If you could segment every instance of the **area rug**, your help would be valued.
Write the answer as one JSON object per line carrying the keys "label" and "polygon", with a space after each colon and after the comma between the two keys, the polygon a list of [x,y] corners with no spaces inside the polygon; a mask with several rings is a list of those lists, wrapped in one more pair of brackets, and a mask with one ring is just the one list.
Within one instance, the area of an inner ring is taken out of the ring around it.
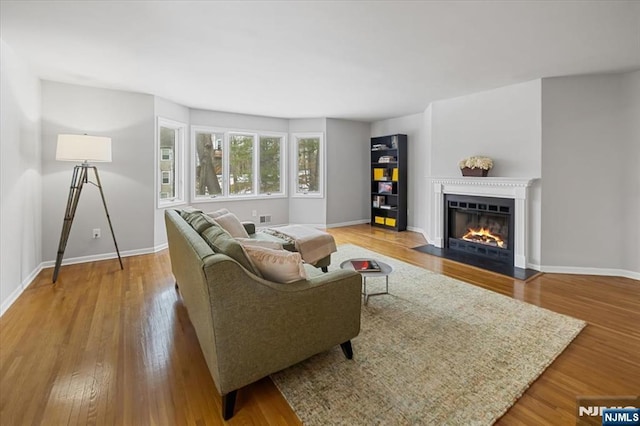
{"label": "area rug", "polygon": [[[273,381],[305,425],[416,425],[420,424],[449,425],[490,425],[507,411],[529,386],[553,361],[579,333],[586,324],[582,321],[546,310],[352,245],[341,245],[332,256],[332,270],[346,259],[361,257],[378,259],[393,266],[394,270],[390,277],[389,295],[371,297],[362,309],[361,333],[352,340],[354,360],[347,360],[338,346],[271,376]],[[384,289],[384,278],[369,278],[367,284],[369,292]]]}

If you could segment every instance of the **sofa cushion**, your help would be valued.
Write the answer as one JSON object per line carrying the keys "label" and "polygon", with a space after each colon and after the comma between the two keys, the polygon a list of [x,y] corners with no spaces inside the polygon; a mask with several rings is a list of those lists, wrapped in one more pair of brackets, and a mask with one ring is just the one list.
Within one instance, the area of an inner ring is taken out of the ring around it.
{"label": "sofa cushion", "polygon": [[242,224],[235,214],[229,212],[224,214],[216,216],[214,220],[223,228],[234,238],[250,238],[247,232]]}
{"label": "sofa cushion", "polygon": [[228,209],[224,208],[222,209],[220,209],[213,212],[208,213],[206,214],[214,219],[219,216],[221,216],[225,214],[230,213]]}
{"label": "sofa cushion", "polygon": [[217,224],[214,225],[207,228],[201,235],[202,237],[216,253],[221,253],[226,255],[237,261],[241,266],[250,272],[260,277],[263,277],[259,269],[254,266],[241,244],[237,241],[227,232]]}
{"label": "sofa cushion", "polygon": [[249,255],[253,263],[260,271],[265,279],[280,283],[288,283],[306,279],[307,275],[300,254],[296,252],[291,252],[284,250],[277,250],[261,247],[248,245],[244,248]]}
{"label": "sofa cushion", "polygon": [[206,229],[216,224],[216,222],[211,218],[204,214],[200,211],[192,211],[190,212],[184,211],[180,213],[186,222],[190,224],[192,228],[196,230],[201,235]]}

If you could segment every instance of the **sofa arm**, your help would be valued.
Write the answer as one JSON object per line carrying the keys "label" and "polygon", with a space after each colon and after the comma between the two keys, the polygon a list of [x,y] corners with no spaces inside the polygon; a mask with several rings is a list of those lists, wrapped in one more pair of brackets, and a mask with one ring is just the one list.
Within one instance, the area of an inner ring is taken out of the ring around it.
{"label": "sofa arm", "polygon": [[247,221],[243,221],[241,222],[246,231],[249,235],[255,234],[255,225],[253,222]]}
{"label": "sofa arm", "polygon": [[361,276],[354,271],[338,270],[309,279],[287,284],[279,284],[258,278],[248,273],[232,260],[218,261],[222,256],[216,256],[215,264],[205,268],[207,278],[213,319],[220,391],[225,394],[349,340],[358,335],[360,328],[361,290]]}

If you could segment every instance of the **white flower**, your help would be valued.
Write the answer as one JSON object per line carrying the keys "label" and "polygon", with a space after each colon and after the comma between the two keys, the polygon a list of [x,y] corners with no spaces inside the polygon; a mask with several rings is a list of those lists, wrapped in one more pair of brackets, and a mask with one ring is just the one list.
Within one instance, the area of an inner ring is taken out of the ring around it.
{"label": "white flower", "polygon": [[492,159],[488,157],[477,156],[474,156],[464,159],[459,162],[459,168],[461,169],[466,168],[464,167],[473,169],[477,168],[485,170],[489,170],[493,167],[493,163]]}

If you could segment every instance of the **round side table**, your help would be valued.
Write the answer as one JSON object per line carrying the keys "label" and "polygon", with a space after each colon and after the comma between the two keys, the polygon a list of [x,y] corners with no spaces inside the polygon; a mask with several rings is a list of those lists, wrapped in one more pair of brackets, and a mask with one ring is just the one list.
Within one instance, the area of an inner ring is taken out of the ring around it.
{"label": "round side table", "polygon": [[[389,276],[393,271],[393,266],[375,259],[367,258],[354,258],[343,261],[340,265],[340,269],[351,270],[355,270],[351,261],[360,261],[373,260],[380,266],[380,271],[356,271],[362,276],[363,284],[363,289],[362,294],[363,294],[365,303],[367,303],[369,297],[374,296],[389,294]],[[372,293],[367,293],[367,278],[374,278],[377,277],[385,277],[385,291]]]}

